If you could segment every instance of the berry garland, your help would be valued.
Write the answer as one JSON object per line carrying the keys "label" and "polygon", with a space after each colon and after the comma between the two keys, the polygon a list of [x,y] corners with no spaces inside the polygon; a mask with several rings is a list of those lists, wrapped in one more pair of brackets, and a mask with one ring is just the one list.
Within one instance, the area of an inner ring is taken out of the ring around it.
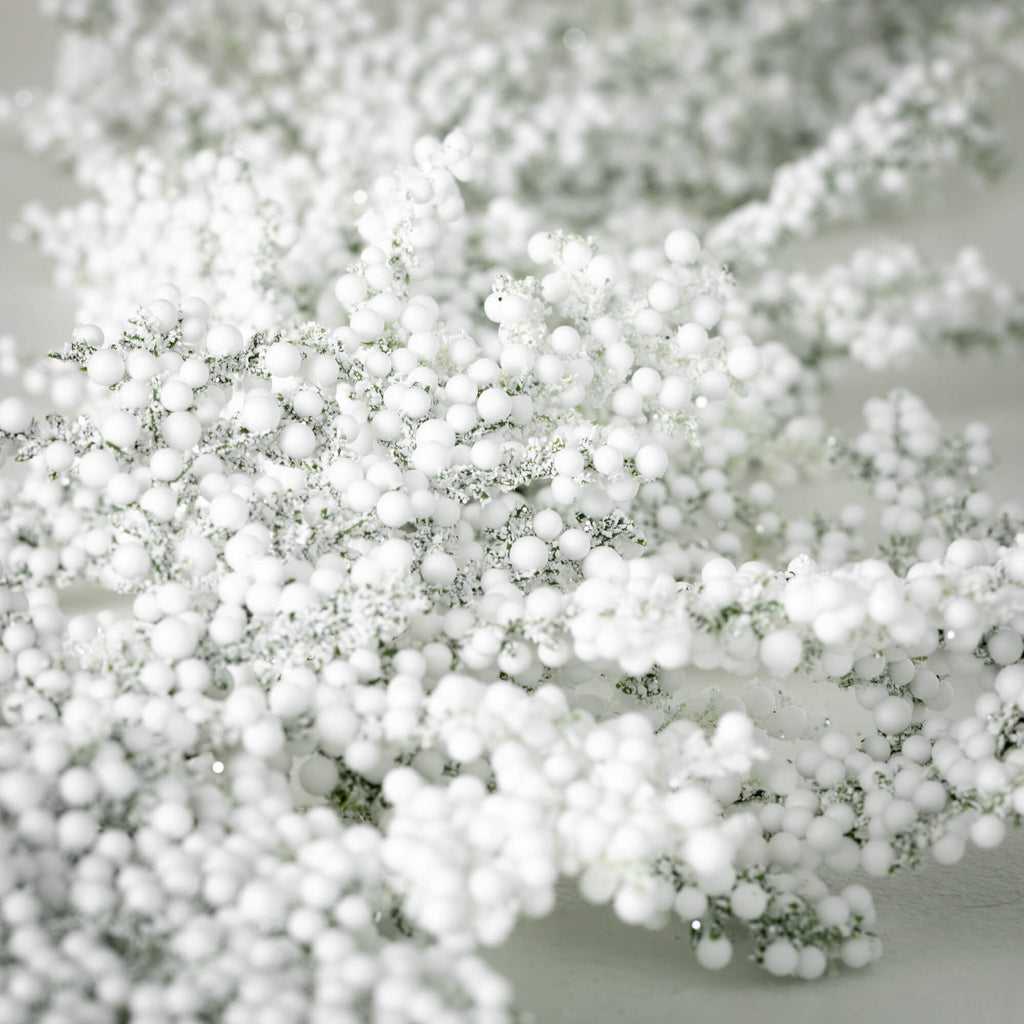
{"label": "berry garland", "polygon": [[[24,219],[79,300],[84,321],[44,365],[2,347],[0,509],[0,1021],[89,1024],[514,1021],[512,987],[481,959],[525,917],[549,913],[560,877],[628,923],[656,929],[682,917],[703,967],[725,968],[739,943],[772,975],[817,979],[835,962],[862,968],[880,956],[871,893],[833,880],[860,868],[875,876],[998,843],[1024,815],[1024,510],[983,490],[991,455],[982,424],[951,437],[919,398],[903,389],[869,401],[859,437],[832,430],[824,413],[830,375],[851,359],[879,371],[937,346],[1002,348],[1024,334],[1023,298],[967,250],[949,267],[889,242],[814,275],[768,266],[776,248],[904,192],[951,163],[998,164],[985,104],[1002,67],[1021,57],[1020,12],[1002,3],[755,3],[531,4],[404,3],[49,0],[64,29],[55,90],[7,108],[31,143],[67,160],[99,198]],[[866,718],[863,740],[795,698],[814,686],[852,690]],[[865,497],[838,512],[789,508],[796,484],[854,480]],[[948,718],[957,691],[977,695],[973,715]]]}

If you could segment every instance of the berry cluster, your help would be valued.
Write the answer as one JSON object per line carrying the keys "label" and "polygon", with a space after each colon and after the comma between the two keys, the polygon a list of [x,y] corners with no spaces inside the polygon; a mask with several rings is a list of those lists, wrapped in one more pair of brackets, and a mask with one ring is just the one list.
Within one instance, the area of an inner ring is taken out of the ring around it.
{"label": "berry cluster", "polygon": [[[969,253],[940,268],[905,246],[881,245],[815,276],[765,266],[774,250],[954,162],[991,159],[983,89],[1021,44],[1015,10],[996,3],[771,3],[586,5],[434,5],[218,0],[52,0],[66,28],[56,91],[22,117],[31,141],[67,156],[98,197],[66,211],[27,215],[88,317],[43,365],[0,342],[0,793],[0,1019],[11,1024],[498,1023],[517,1019],[511,987],[480,959],[525,917],[549,913],[561,877],[628,923],[655,929],[681,917],[703,967],[725,968],[737,944],[774,975],[816,979],[834,963],[863,968],[881,954],[870,891],[834,879],[861,868],[873,876],[997,843],[1024,815],[1024,506],[998,503],[983,488],[992,453],[981,423],[951,437],[919,398],[900,389],[866,403],[864,433],[846,437],[827,420],[828,383],[851,359],[878,370],[939,345],[1001,347],[1024,333],[1023,299]],[[863,499],[837,511],[794,502],[801,485],[855,482]],[[814,698],[825,686],[852,694],[850,722],[832,722]],[[648,214],[641,237],[620,218],[641,208]],[[955,718],[958,694],[975,710]]]}

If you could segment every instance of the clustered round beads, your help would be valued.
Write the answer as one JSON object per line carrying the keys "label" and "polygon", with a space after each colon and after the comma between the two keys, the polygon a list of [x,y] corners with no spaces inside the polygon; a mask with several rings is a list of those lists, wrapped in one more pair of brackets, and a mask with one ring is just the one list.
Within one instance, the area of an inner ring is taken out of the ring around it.
{"label": "clustered round beads", "polygon": [[890,244],[856,251],[847,262],[828,267],[819,274],[768,269],[756,287],[746,315],[771,325],[806,361],[850,358],[874,371],[906,365],[925,352],[951,345],[962,346],[967,337],[973,345],[999,349],[1015,336],[1021,298],[1006,282],[998,280],[975,249],[963,249],[952,262],[933,266],[913,246]]}
{"label": "clustered round beads", "polygon": [[[491,265],[511,265],[536,227],[569,209],[574,222],[645,248],[676,225],[680,195],[699,224],[740,208],[724,225],[722,247],[738,258],[854,207],[864,192],[903,192],[914,175],[959,159],[990,160],[993,143],[981,126],[980,95],[997,62],[972,65],[968,37],[992,53],[1013,48],[1014,38],[983,10],[924,24],[910,12],[890,16],[858,57],[844,43],[869,31],[871,15],[801,3],[766,12],[750,1],[739,15],[695,13],[653,2],[636,9],[626,25],[575,0],[565,12],[531,1],[529,13],[507,0],[467,26],[462,3],[449,0],[426,12],[405,11],[395,25],[373,4],[358,3],[340,25],[322,0],[298,0],[283,18],[276,0],[258,0],[250,18],[238,19],[230,4],[217,0],[206,14],[213,29],[198,40],[194,19],[132,3],[94,17],[94,2],[48,3],[62,23],[54,89],[10,110],[30,145],[74,162],[77,178],[99,195],[53,214],[35,204],[23,226],[56,260],[61,281],[76,290],[83,318],[115,327],[156,279],[174,279],[193,292],[202,283],[222,314],[259,327],[273,326],[268,314],[327,317],[336,310],[328,283],[353,257],[351,224],[365,211],[367,182],[405,160],[420,136],[455,123],[480,144],[474,158],[454,142],[446,155],[461,172],[473,161],[492,201],[480,204],[470,235]],[[566,54],[565,21],[586,23],[585,46]],[[671,258],[689,259],[693,233],[676,229]],[[902,140],[893,157],[876,144],[882,135]],[[416,234],[422,243],[437,237],[438,226],[426,224]],[[462,244],[453,271],[477,254]],[[706,59],[719,50],[731,54],[726,68]],[[769,203],[747,202],[768,188],[776,175]],[[908,53],[936,55],[906,68]],[[507,31],[526,16],[530,33]],[[139,62],[132,48],[159,56]],[[820,56],[802,71],[807,52]],[[408,191],[419,202],[422,185]]]}
{"label": "clustered round beads", "polygon": [[[831,891],[823,876],[862,870],[878,878],[928,852],[943,864],[998,843],[1023,814],[1024,513],[981,489],[991,454],[983,425],[949,438],[919,398],[899,390],[865,405],[866,431],[849,440],[828,429],[823,385],[845,357],[879,369],[937,343],[998,345],[1019,319],[1020,301],[969,253],[936,270],[909,249],[862,255],[817,277],[758,270],[772,249],[954,160],[992,156],[977,99],[993,68],[973,66],[962,38],[988,43],[985,16],[963,16],[955,39],[891,12],[869,60],[846,54],[847,13],[799,3],[694,25],[686,12],[641,4],[627,29],[581,10],[582,32],[540,4],[530,32],[508,32],[513,4],[449,33],[463,5],[441,4],[427,32],[413,11],[382,41],[372,4],[338,20],[320,0],[259,4],[261,17],[238,19],[215,0],[202,46],[179,8],[123,6],[94,23],[79,0],[51,4],[95,49],[66,45],[56,92],[23,118],[35,144],[68,154],[100,199],[26,220],[91,319],[45,369],[0,346],[0,444],[22,463],[0,481],[0,810],[14,856],[0,878],[0,913],[11,935],[0,1009],[3,1020],[260,1021],[507,1022],[512,992],[473,952],[505,940],[519,917],[549,913],[561,875],[627,923],[660,928],[676,915],[690,927],[699,964],[719,970],[745,941],[769,974],[814,979],[834,961],[860,969],[879,957],[871,893],[857,884]],[[836,514],[785,513],[797,484],[821,477],[862,481],[863,501]],[[865,717],[860,741],[793,697],[808,682],[850,688]],[[123,594],[119,608],[64,617],[57,590],[82,582]],[[831,88],[793,73],[793,50],[818,52]],[[705,88],[717,32],[734,56],[714,90]],[[956,689],[981,686],[973,714],[950,719]],[[595,236],[545,230],[557,205]],[[675,119],[684,108],[705,127],[700,147]],[[163,277],[150,302],[122,329],[123,313]],[[419,135],[441,123],[463,125],[442,141]],[[124,41],[167,62],[125,59]],[[744,202],[775,175],[767,203]],[[937,55],[904,70],[906,52]]]}

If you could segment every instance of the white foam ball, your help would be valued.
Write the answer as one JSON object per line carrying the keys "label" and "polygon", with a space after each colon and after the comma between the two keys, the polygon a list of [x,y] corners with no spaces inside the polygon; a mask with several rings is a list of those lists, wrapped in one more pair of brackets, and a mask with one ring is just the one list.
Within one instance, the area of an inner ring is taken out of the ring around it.
{"label": "white foam ball", "polygon": [[94,383],[102,387],[111,387],[121,381],[125,372],[125,362],[120,353],[112,349],[99,349],[90,356],[86,366],[88,376]]}
{"label": "white foam ball", "polygon": [[244,339],[242,333],[236,325],[225,323],[219,323],[211,326],[208,330],[206,336],[206,347],[210,355],[216,358],[226,358],[240,354],[244,347]]}
{"label": "white foam ball", "polygon": [[664,240],[664,252],[670,262],[680,264],[690,263],[697,259],[701,250],[701,244],[697,235],[687,229],[675,229]]}
{"label": "white foam ball", "polygon": [[252,433],[265,433],[277,428],[282,418],[282,409],[276,397],[267,391],[254,391],[247,394],[243,402],[240,417],[242,425]]}
{"label": "white foam ball", "polygon": [[778,977],[790,976],[795,973],[799,962],[799,953],[795,946],[786,939],[778,939],[767,946],[762,956],[763,967],[771,974]]}
{"label": "white foam ball", "polygon": [[742,920],[755,920],[763,915],[768,906],[768,898],[763,888],[755,883],[745,882],[736,886],[730,897],[730,908],[735,916]]}
{"label": "white foam ball", "polygon": [[732,944],[725,936],[702,938],[695,947],[695,954],[698,964],[708,970],[720,970],[727,966],[732,958]]}
{"label": "white foam ball", "polygon": [[664,476],[669,464],[668,454],[661,445],[653,444],[647,444],[640,447],[635,454],[634,459],[637,472],[642,478],[654,480]]}
{"label": "white foam ball", "polygon": [[760,659],[771,675],[779,678],[789,675],[798,668],[802,660],[803,644],[797,634],[790,630],[776,630],[765,635],[760,644]]}
{"label": "white foam ball", "polygon": [[191,656],[195,651],[198,644],[198,637],[195,629],[190,622],[178,615],[162,619],[154,628],[151,638],[151,645],[156,655],[168,661],[177,661]]}
{"label": "white foam ball", "polygon": [[202,433],[202,425],[196,415],[187,411],[172,412],[165,418],[161,426],[161,433],[168,446],[175,450],[186,451],[194,447],[200,440]]}
{"label": "white foam ball", "polygon": [[547,545],[536,536],[523,536],[513,542],[509,550],[509,561],[516,571],[525,575],[534,575],[547,565],[549,558],[549,550]]}
{"label": "white foam ball", "polygon": [[133,581],[141,579],[148,573],[152,563],[148,553],[142,544],[131,541],[119,543],[115,550],[111,562],[114,571],[125,580]]}
{"label": "white foam ball", "polygon": [[997,847],[1004,839],[1006,832],[1006,826],[1002,819],[992,814],[983,814],[970,827],[970,840],[978,847],[984,849],[991,849]]}
{"label": "white foam ball", "polygon": [[299,348],[290,342],[282,340],[270,345],[264,354],[264,362],[269,373],[276,377],[291,377],[298,373],[302,360],[302,354]]}
{"label": "white foam ball", "polygon": [[297,460],[304,460],[313,455],[317,448],[317,440],[314,432],[306,423],[294,421],[287,424],[281,431],[279,441],[281,450],[287,457]]}
{"label": "white foam ball", "polygon": [[874,707],[873,714],[877,728],[883,733],[894,734],[901,732],[911,724],[913,709],[910,703],[902,697],[891,695],[882,698]]}

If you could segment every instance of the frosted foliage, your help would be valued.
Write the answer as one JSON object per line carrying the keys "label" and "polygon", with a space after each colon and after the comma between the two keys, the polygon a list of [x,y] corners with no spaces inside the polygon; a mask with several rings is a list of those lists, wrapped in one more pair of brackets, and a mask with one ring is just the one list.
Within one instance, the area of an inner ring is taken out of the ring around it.
{"label": "frosted foliage", "polygon": [[[561,878],[627,923],[657,929],[680,917],[693,934],[696,962],[714,971],[748,953],[772,975],[817,979],[834,965],[860,969],[880,957],[872,893],[842,877],[861,869],[874,876],[996,845],[1024,813],[1024,505],[998,503],[985,489],[993,452],[983,423],[952,432],[913,392],[892,389],[865,403],[863,430],[845,434],[829,422],[829,384],[853,363],[880,374],[945,348],[1006,350],[1024,334],[1023,298],[969,247],[947,265],[883,237],[833,265],[796,273],[775,256],[793,241],[917,198],[949,166],[995,174],[1004,160],[987,109],[1022,57],[1022,14],[1015,3],[764,0],[608,3],[314,0],[42,0],[60,33],[52,86],[0,105],[7,127],[72,172],[88,197],[64,209],[28,208],[19,230],[49,253],[82,318],[42,364],[0,341],[0,930],[0,1021],[72,1024],[497,1024],[521,1019],[511,986],[482,959],[525,918],[550,913]],[[861,721],[830,721],[814,695],[837,687],[855,695]],[[855,485],[859,500],[837,509],[807,483]],[[966,718],[948,714],[959,692],[976,700]]]}

